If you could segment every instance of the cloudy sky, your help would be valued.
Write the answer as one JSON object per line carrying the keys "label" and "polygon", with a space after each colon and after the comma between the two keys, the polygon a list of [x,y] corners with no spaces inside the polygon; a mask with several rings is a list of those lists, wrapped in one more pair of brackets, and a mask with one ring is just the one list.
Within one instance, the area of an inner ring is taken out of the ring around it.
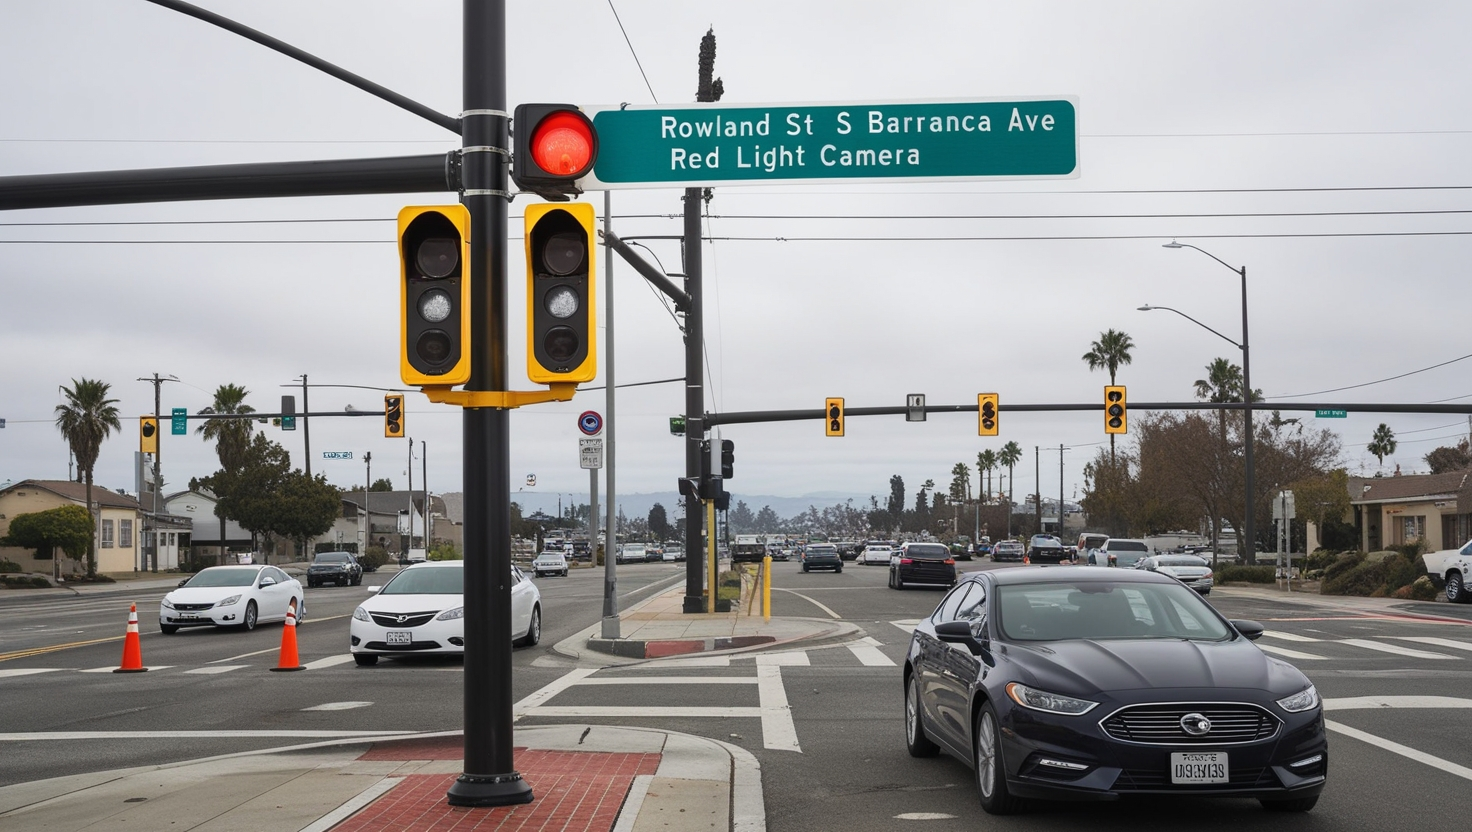
{"label": "cloudy sky", "polygon": [[[1177,315],[1136,311],[1143,303],[1173,307],[1240,341],[1239,277],[1205,255],[1160,247],[1175,236],[1248,271],[1253,383],[1272,401],[1472,402],[1467,318],[1472,119],[1458,107],[1472,92],[1465,33],[1472,29],[1472,5],[1462,2],[922,2],[684,2],[641,0],[509,0],[508,102],[684,104],[694,99],[699,38],[713,26],[726,103],[968,101],[1066,96],[1077,100],[1079,176],[1060,180],[749,186],[716,189],[705,248],[709,408],[722,411],[818,409],[826,396],[844,396],[850,407],[901,405],[912,392],[935,404],[974,404],[979,391],[1001,394],[1002,436],[981,440],[974,415],[850,418],[846,438],[824,438],[820,421],[727,426],[722,435],[737,444],[736,495],[886,494],[890,475],[945,485],[953,465],[1012,439],[1027,450],[1015,490],[1032,492],[1034,448],[1041,447],[1042,491],[1057,494],[1060,443],[1068,498],[1105,437],[1099,413],[1008,414],[1008,403],[1097,402],[1107,378],[1079,359],[1106,328],[1129,332],[1137,347],[1120,376],[1133,401],[1187,401],[1212,358],[1241,359],[1235,347]],[[0,481],[68,476],[68,451],[53,423],[59,387],[82,377],[110,382],[125,423],[102,447],[97,483],[132,490],[138,416],[153,412],[153,373],[179,379],[162,385],[162,410],[204,408],[221,383],[244,385],[256,410],[271,412],[305,373],[313,411],[382,408],[380,388],[400,387],[394,217],[400,206],[454,201],[435,194],[231,201],[13,211],[0,217]],[[256,44],[142,0],[0,2],[0,175],[437,153],[460,146],[457,136]],[[460,4],[451,0],[204,0],[203,6],[289,42],[445,113],[460,112]],[[613,265],[619,385],[616,424],[619,492],[672,491],[684,455],[667,422],[684,404],[682,375],[681,335],[661,300],[625,264]],[[512,487],[534,509],[587,490],[588,473],[578,467],[576,415],[606,406],[601,389],[564,403],[522,408],[512,416]],[[1315,424],[1340,431],[1350,472],[1425,471],[1424,453],[1467,435],[1465,416],[1353,415]],[[407,442],[383,439],[380,419],[320,418],[311,422],[312,469],[344,487],[364,482],[363,452],[373,452],[373,475],[406,486]],[[409,394],[408,434],[426,446],[431,490],[460,489],[460,412]],[[613,226],[623,236],[680,234],[679,190],[616,190]],[[526,390],[520,241],[522,195],[511,205],[511,385]],[[215,454],[192,432],[164,438],[164,478],[177,487],[218,467]],[[1382,466],[1364,447],[1383,420],[1401,439]],[[302,464],[303,436],[260,425]],[[681,270],[675,243],[649,242],[668,272]],[[352,461],[323,460],[323,451],[352,451]]]}

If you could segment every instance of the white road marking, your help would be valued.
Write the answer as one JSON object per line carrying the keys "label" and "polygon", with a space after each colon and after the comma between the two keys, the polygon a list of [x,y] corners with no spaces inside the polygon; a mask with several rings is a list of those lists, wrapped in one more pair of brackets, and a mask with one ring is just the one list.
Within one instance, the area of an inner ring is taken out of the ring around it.
{"label": "white road marking", "polygon": [[1472,643],[1437,637],[1415,636],[1396,636],[1395,638],[1402,640],[1466,651],[1472,651]]}
{"label": "white road marking", "polygon": [[764,748],[801,752],[781,675],[781,666],[757,665],[758,685]]}
{"label": "white road marking", "polygon": [[0,678],[13,677],[31,675],[57,671],[60,668],[35,668],[29,669],[15,668],[13,669],[0,669]]}
{"label": "white road marking", "polygon": [[1442,772],[1449,773],[1467,780],[1472,780],[1472,768],[1465,767],[1452,762],[1330,720],[1326,720],[1325,725],[1329,729],[1415,761],[1423,763]]}
{"label": "white road marking", "polygon": [[1459,657],[1438,653],[1414,649],[1372,640],[1360,639],[1344,639],[1340,643],[1365,649],[1414,658],[1445,660],[1454,660]]}
{"label": "white road marking", "polygon": [[[82,669],[77,672],[85,673],[110,673],[118,669],[117,666],[108,666],[106,667]],[[151,665],[146,667],[147,670],[152,671],[168,669],[174,666],[161,666]]]}
{"label": "white road marking", "polygon": [[698,656],[700,657],[676,658],[661,660],[651,664],[662,669],[690,667],[730,667],[730,656]]}
{"label": "white road marking", "polygon": [[517,703],[513,709],[513,717],[522,716],[528,711],[538,708],[541,704],[596,672],[596,668],[579,668],[570,671],[542,688],[529,695]]}
{"label": "white road marking", "polygon": [[801,598],[818,607],[834,619],[841,619],[840,615],[829,607],[814,599],[808,596],[790,589],[780,588],[775,588],[782,592],[786,592]]}
{"label": "white road marking", "polygon": [[199,730],[195,731],[125,731],[0,733],[0,741],[106,740],[127,739],[183,739],[206,738],[335,738],[411,736],[418,732],[393,731],[305,730]]}
{"label": "white road marking", "polygon": [[1472,699],[1454,697],[1421,695],[1383,695],[1324,699],[1323,706],[1326,711],[1361,709],[1411,708],[1446,708],[1457,709],[1472,708]]}
{"label": "white road marking", "polygon": [[866,639],[862,641],[846,645],[849,651],[865,666],[895,666],[895,662],[889,659],[877,646],[873,639]]}
{"label": "white road marking", "polygon": [[532,715],[554,717],[625,717],[648,718],[670,717],[687,718],[727,718],[738,717],[751,718],[764,716],[763,709],[758,707],[676,706],[538,706]]}
{"label": "white road marking", "polygon": [[214,665],[183,671],[187,674],[210,675],[220,674],[244,668],[246,665]]}
{"label": "white road marking", "polygon": [[938,820],[953,819],[958,816],[942,813],[916,812],[904,813],[894,816],[894,819],[905,820]]}
{"label": "white road marking", "polygon": [[1258,648],[1264,652],[1292,659],[1303,660],[1325,660],[1327,657],[1274,646],[1273,645],[1257,644]]}
{"label": "white road marking", "polygon": [[1323,640],[1321,639],[1281,631],[1271,630],[1265,630],[1262,635],[1266,637],[1290,641],[1303,642],[1318,642]]}
{"label": "white road marking", "polygon": [[321,669],[347,663],[354,661],[353,655],[349,653],[330,656],[307,663],[303,666],[309,670]]}
{"label": "white road marking", "polygon": [[756,655],[755,659],[757,667],[768,666],[810,666],[810,659],[805,651],[786,651],[784,652],[762,653]]}
{"label": "white road marking", "polygon": [[210,664],[228,663],[237,661],[259,655],[278,652],[280,648],[267,648],[269,649],[260,650],[212,661]]}
{"label": "white road marking", "polygon": [[753,677],[714,677],[710,678],[700,677],[640,676],[612,676],[587,679],[576,683],[583,686],[604,685],[693,684],[703,685],[710,684],[757,684],[758,680]]}
{"label": "white road marking", "polygon": [[331,702],[301,709],[304,711],[337,711],[354,709],[371,706],[374,702],[364,701],[342,701],[340,702]]}
{"label": "white road marking", "polygon": [[891,623],[906,633],[912,633],[920,622],[920,619],[914,619],[910,620],[899,620],[891,621]]}

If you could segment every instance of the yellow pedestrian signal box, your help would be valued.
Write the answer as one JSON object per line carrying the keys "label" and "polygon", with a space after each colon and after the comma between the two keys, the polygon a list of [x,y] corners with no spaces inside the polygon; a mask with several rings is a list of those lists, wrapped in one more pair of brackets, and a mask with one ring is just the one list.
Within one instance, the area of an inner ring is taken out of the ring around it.
{"label": "yellow pedestrian signal box", "polygon": [[158,418],[151,416],[140,417],[140,452],[148,454],[156,454],[158,450]]}
{"label": "yellow pedestrian signal box", "polygon": [[528,289],[527,358],[529,380],[539,384],[588,382],[596,377],[594,284],[595,210],[589,203],[554,204],[528,204],[524,210]]}
{"label": "yellow pedestrian signal box", "polygon": [[388,438],[402,438],[405,434],[404,403],[404,396],[400,394],[387,394],[385,398],[385,420],[384,435]]}
{"label": "yellow pedestrian signal box", "polygon": [[844,436],[844,399],[840,397],[830,397],[825,400],[825,436]]}
{"label": "yellow pedestrian signal box", "polygon": [[1110,385],[1104,387],[1105,409],[1105,429],[1107,434],[1127,434],[1127,402],[1125,386]]}
{"label": "yellow pedestrian signal box", "polygon": [[471,373],[471,348],[470,213],[464,205],[457,204],[437,206],[408,206],[398,213],[398,228],[401,270],[401,379],[407,384],[419,386],[450,386],[467,383]]}
{"label": "yellow pedestrian signal box", "polygon": [[979,436],[997,436],[999,432],[999,398],[997,393],[984,393],[978,395],[979,428]]}

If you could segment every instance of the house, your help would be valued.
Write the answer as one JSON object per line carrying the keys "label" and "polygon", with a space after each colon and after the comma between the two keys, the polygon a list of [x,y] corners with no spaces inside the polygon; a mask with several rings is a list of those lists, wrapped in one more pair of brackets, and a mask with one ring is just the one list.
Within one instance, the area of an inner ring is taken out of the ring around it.
{"label": "house", "polygon": [[1450,473],[1349,479],[1350,500],[1362,550],[1371,551],[1422,540],[1429,550],[1457,548],[1472,537],[1472,471]]}
{"label": "house", "polygon": [[[99,521],[96,527],[96,572],[136,571],[146,567],[142,560],[143,549],[141,535],[144,513],[138,501],[133,497],[94,485],[91,498],[99,513]],[[11,520],[19,515],[45,511],[68,505],[87,507],[87,488],[83,482],[29,479],[9,484],[0,490],[0,536],[8,533]],[[2,547],[0,556],[20,565],[23,571],[44,573],[59,576],[85,572],[85,560],[69,558],[64,552],[42,553],[16,547]],[[177,563],[177,534],[164,533],[160,555]]]}
{"label": "house", "polygon": [[[441,542],[461,546],[460,525],[448,520],[446,505],[441,496],[417,490],[412,492],[404,491],[367,492],[367,505],[365,510],[363,491],[347,491],[342,494],[343,514],[328,533],[316,541],[320,544],[333,542],[355,549],[364,532],[364,516],[368,519],[367,545],[382,545],[390,554],[397,555],[409,548],[431,548]],[[429,500],[428,525],[430,543],[427,547],[424,541],[426,529],[425,499]],[[410,544],[405,534],[412,522],[414,542]]]}
{"label": "house", "polygon": [[252,534],[242,528],[234,520],[226,520],[224,542],[222,547],[220,519],[214,514],[217,498],[207,490],[175,492],[164,497],[164,506],[167,514],[181,519],[188,527],[188,550],[190,560],[213,564],[229,562],[223,555],[252,552]]}

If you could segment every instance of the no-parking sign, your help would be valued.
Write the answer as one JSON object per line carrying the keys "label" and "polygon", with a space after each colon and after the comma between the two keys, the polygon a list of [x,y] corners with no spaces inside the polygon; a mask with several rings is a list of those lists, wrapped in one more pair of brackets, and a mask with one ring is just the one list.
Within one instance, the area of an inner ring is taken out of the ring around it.
{"label": "no-parking sign", "polygon": [[589,410],[582,413],[578,419],[578,425],[580,430],[586,435],[591,436],[595,436],[602,432],[603,421],[601,416],[598,412]]}

